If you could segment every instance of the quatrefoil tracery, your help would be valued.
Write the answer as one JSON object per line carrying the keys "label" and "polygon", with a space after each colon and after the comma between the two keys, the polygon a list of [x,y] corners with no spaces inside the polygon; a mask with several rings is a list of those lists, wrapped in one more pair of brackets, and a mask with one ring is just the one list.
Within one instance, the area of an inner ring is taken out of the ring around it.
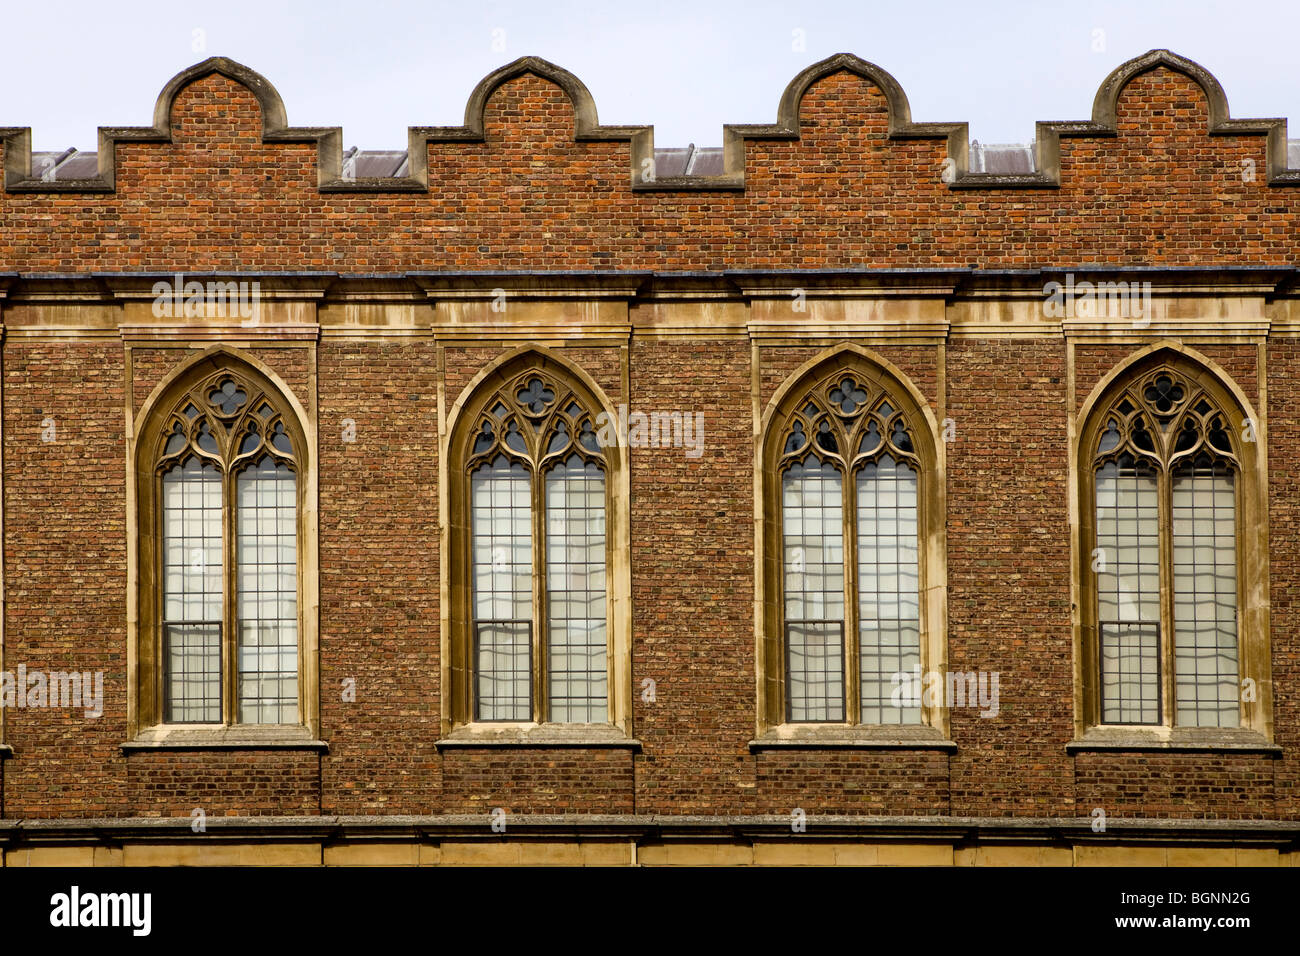
{"label": "quatrefoil tracery", "polygon": [[227,377],[215,388],[208,392],[208,403],[223,416],[228,417],[235,415],[247,401],[247,393],[231,378]]}
{"label": "quatrefoil tracery", "polygon": [[484,403],[485,410],[479,413],[470,451],[470,469],[496,460],[500,455],[540,471],[550,465],[576,457],[580,460],[602,464],[604,460],[600,424],[576,393],[562,382],[535,370],[529,370],[511,379]]}
{"label": "quatrefoil tracery", "polygon": [[850,377],[846,376],[840,383],[831,390],[829,397],[832,404],[838,406],[840,414],[851,417],[867,400],[867,392],[863,389]]}
{"label": "quatrefoil tracery", "polygon": [[554,402],[555,394],[555,389],[546,386],[540,377],[534,376],[528,376],[526,382],[522,382],[520,386],[515,389],[515,398],[520,407],[530,416],[537,417],[545,414],[550,405]]}
{"label": "quatrefoil tracery", "polygon": [[191,388],[176,402],[161,439],[162,447],[157,458],[160,473],[193,457],[211,463],[220,470],[233,470],[258,463],[265,456],[292,466],[295,460],[293,441],[286,427],[283,413],[272,403],[271,396],[247,379],[229,370],[224,370],[206,377]]}
{"label": "quatrefoil tracery", "polygon": [[829,458],[845,464],[861,464],[889,456],[900,462],[906,461],[919,464],[908,419],[889,399],[884,391],[860,380],[854,374],[841,371],[825,379],[809,390],[808,397],[791,416],[781,453],[783,466],[815,456],[824,460]]}
{"label": "quatrefoil tracery", "polygon": [[1209,460],[1236,463],[1238,459],[1229,418],[1207,392],[1196,383],[1173,369],[1161,368],[1146,375],[1125,391],[1112,403],[1096,441],[1094,466],[1112,461],[1139,459],[1163,468],[1171,468],[1179,462]]}

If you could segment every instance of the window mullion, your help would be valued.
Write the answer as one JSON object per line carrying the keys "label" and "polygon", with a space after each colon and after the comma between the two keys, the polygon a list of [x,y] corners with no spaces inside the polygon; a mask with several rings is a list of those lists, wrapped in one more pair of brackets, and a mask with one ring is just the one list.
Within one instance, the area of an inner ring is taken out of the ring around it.
{"label": "window mullion", "polygon": [[842,473],[844,509],[843,550],[845,600],[843,652],[845,656],[845,718],[848,725],[860,724],[861,714],[860,661],[861,657],[858,588],[858,553],[856,479],[847,463]]}
{"label": "window mullion", "polygon": [[533,604],[532,609],[534,624],[531,632],[533,705],[532,710],[534,722],[543,723],[549,719],[549,699],[547,689],[547,658],[546,649],[549,636],[546,632],[546,603],[545,546],[544,527],[546,519],[543,480],[542,473],[538,470],[533,474],[531,500],[532,519],[531,524],[533,563]]}
{"label": "window mullion", "polygon": [[222,685],[223,724],[234,725],[237,721],[236,703],[237,665],[237,612],[235,586],[237,576],[234,564],[236,552],[236,523],[233,472],[223,467],[222,476],[223,569]]}
{"label": "window mullion", "polygon": [[1161,719],[1164,726],[1173,727],[1176,710],[1174,692],[1176,677],[1175,671],[1174,594],[1172,510],[1172,478],[1167,464],[1160,467],[1158,481],[1158,501],[1161,621],[1160,626],[1160,667]]}
{"label": "window mullion", "polygon": [[1247,643],[1246,609],[1247,605],[1247,594],[1246,553],[1243,529],[1244,525],[1245,490],[1244,469],[1236,466],[1233,470],[1234,514],[1234,564],[1236,572],[1236,616],[1238,657],[1236,691],[1240,727],[1245,728],[1253,726],[1248,718],[1243,679],[1255,677],[1254,661]]}

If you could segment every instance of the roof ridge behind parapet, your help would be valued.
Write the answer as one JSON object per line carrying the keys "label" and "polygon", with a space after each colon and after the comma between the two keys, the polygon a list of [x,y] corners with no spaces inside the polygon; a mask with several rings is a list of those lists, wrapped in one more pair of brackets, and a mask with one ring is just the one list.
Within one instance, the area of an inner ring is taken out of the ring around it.
{"label": "roof ridge behind parapet", "polygon": [[31,128],[0,128],[0,138],[5,144],[4,185],[7,192],[115,192],[117,142],[171,142],[171,109],[180,91],[197,80],[219,73],[252,91],[261,109],[264,142],[316,142],[318,149],[318,188],[323,192],[428,192],[427,147],[430,142],[484,142],[484,116],[490,96],[502,85],[523,75],[536,75],[560,87],[573,105],[576,141],[629,141],[629,185],[634,192],[744,190],[746,141],[753,139],[799,139],[799,111],[804,95],[818,80],[845,70],[878,86],[887,101],[889,116],[888,134],[890,139],[946,139],[948,160],[942,179],[953,189],[1057,188],[1060,184],[1060,138],[1065,137],[1115,137],[1118,98],[1130,80],[1161,66],[1191,78],[1206,93],[1209,135],[1266,135],[1266,182],[1272,186],[1300,185],[1300,170],[1288,167],[1286,118],[1231,119],[1224,90],[1212,74],[1196,63],[1162,48],[1122,63],[1100,84],[1089,121],[1036,123],[1034,170],[1026,173],[973,173],[968,162],[968,123],[912,122],[908,98],[896,78],[880,67],[849,53],[837,53],[799,72],[784,89],[774,124],[729,124],[724,127],[723,172],[708,176],[654,176],[653,126],[601,126],[594,100],[586,86],[572,73],[538,56],[524,56],[490,73],[477,84],[468,100],[462,127],[411,127],[408,131],[408,167],[404,177],[344,178],[341,127],[289,127],[284,103],[273,85],[258,72],[225,57],[211,57],[180,72],[165,85],[156,102],[152,127],[100,127],[97,174],[94,178],[48,179],[32,176]]}

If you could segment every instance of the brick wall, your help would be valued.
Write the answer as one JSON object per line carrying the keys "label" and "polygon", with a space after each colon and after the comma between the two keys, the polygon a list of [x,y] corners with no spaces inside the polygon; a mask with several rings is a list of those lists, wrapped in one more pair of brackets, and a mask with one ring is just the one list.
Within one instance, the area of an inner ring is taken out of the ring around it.
{"label": "brick wall", "polygon": [[128,760],[123,804],[131,816],[158,817],[191,816],[197,807],[207,816],[244,816],[314,814],[320,812],[320,758],[313,753],[168,751],[132,754]]}
{"label": "brick wall", "polygon": [[120,813],[125,799],[126,766],[118,747],[126,733],[126,521],[122,346],[31,341],[5,344],[3,429],[4,434],[5,668],[103,672],[104,712],[98,719],[85,720],[85,709],[24,708],[6,711],[6,741],[22,758],[8,762],[5,777],[7,815],[48,817],[75,807],[84,816]]}
{"label": "brick wall", "polygon": [[[952,191],[940,179],[947,151],[943,139],[888,139],[885,98],[868,80],[844,70],[815,82],[802,100],[800,139],[749,142],[744,192],[633,193],[627,142],[573,141],[573,109],[562,89],[528,74],[501,85],[486,102],[484,143],[432,143],[428,148],[430,190],[414,194],[323,194],[317,189],[315,144],[262,142],[258,100],[235,81],[216,73],[191,83],[174,99],[172,143],[119,142],[115,194],[0,193],[0,262],[32,272],[261,270],[395,272],[406,270],[597,269],[716,270],[741,268],[938,267],[1024,268],[1089,263],[1156,265],[1288,264],[1292,262],[1300,191],[1268,186],[1263,135],[1208,135],[1206,95],[1191,78],[1162,67],[1135,77],[1119,97],[1116,137],[1061,139],[1061,188]],[[1253,160],[1259,174],[1245,183],[1242,160]]]}
{"label": "brick wall", "polygon": [[[318,420],[321,716],[329,753],[121,753],[127,730],[125,388],[136,408],[187,352],[136,347],[129,386],[120,340],[8,336],[3,351],[5,665],[104,671],[104,716],[92,722],[68,711],[12,709],[5,720],[4,817],[249,814],[580,813],[825,813],[1080,816],[1096,805],[1116,815],[1277,819],[1300,811],[1297,610],[1300,552],[1296,522],[1300,349],[1290,337],[1268,343],[1274,714],[1282,755],[1066,754],[1074,717],[1067,488],[1067,351],[1062,339],[953,337],[945,346],[878,346],[957,427],[948,455],[949,666],[1001,671],[1002,705],[995,719],[953,712],[954,751],[749,751],[755,727],[754,517],[750,339],[722,334],[668,339],[631,334],[627,354],[632,409],[704,411],[706,454],[690,459],[679,448],[631,450],[632,683],[654,679],[656,700],[633,699],[633,726],[643,749],[436,750],[440,727],[438,352],[432,338],[323,339],[312,348],[252,347]],[[320,193],[314,144],[263,142],[257,97],[218,73],[194,81],[174,100],[172,143],[121,142],[113,194],[0,193],[0,272],[79,274],[142,271],[699,270],[1121,265],[1284,266],[1295,261],[1300,191],[1241,179],[1242,159],[1266,167],[1262,135],[1209,136],[1206,95],[1190,77],[1163,67],[1135,77],[1119,99],[1116,137],[1062,139],[1060,189],[951,191],[941,180],[943,140],[887,138],[887,100],[868,80],[845,70],[820,79],[803,97],[800,139],[750,141],[744,191],[633,193],[626,141],[574,141],[574,108],[559,86],[532,74],[506,82],[487,99],[484,143],[430,143],[428,193]],[[577,341],[562,348],[616,403],[623,400],[623,353],[615,346]],[[457,341],[443,351],[446,407],[506,345]],[[827,342],[761,347],[758,386],[762,404]],[[1146,339],[1078,347],[1075,402]],[[1254,402],[1261,392],[1254,344],[1203,347]],[[355,442],[341,440],[344,418],[355,421]],[[42,441],[43,419],[53,418],[56,440]],[[353,678],[355,703],[339,692]]]}

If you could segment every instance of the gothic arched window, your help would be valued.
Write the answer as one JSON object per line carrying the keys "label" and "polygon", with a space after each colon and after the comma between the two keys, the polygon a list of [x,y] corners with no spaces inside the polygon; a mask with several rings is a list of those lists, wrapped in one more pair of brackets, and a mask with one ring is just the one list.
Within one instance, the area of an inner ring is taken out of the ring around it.
{"label": "gothic arched window", "polygon": [[611,650],[626,643],[616,639],[611,515],[621,454],[604,409],[591,387],[558,362],[533,354],[488,374],[461,405],[449,447],[452,521],[451,723],[608,724],[625,721],[627,664]]}
{"label": "gothic arched window", "polygon": [[923,671],[941,664],[942,607],[927,600],[927,557],[942,544],[941,500],[931,424],[907,388],[884,369],[852,353],[821,362],[783,394],[768,422],[764,450],[766,573],[766,650],[761,664],[767,687],[761,706],[766,724],[942,725],[941,707],[927,706],[919,691]]}
{"label": "gothic arched window", "polygon": [[179,380],[151,411],[138,450],[137,484],[141,521],[141,675],[140,724],[297,725],[304,723],[301,556],[301,476],[308,445],[296,415],[278,389],[238,362],[204,362]]}
{"label": "gothic arched window", "polygon": [[1183,362],[1146,362],[1118,381],[1092,411],[1081,448],[1084,503],[1088,513],[1089,615],[1094,640],[1089,649],[1095,684],[1095,723],[1234,728],[1242,726],[1242,566],[1243,496],[1254,477],[1242,472],[1244,458],[1254,461],[1253,430],[1224,388]]}

